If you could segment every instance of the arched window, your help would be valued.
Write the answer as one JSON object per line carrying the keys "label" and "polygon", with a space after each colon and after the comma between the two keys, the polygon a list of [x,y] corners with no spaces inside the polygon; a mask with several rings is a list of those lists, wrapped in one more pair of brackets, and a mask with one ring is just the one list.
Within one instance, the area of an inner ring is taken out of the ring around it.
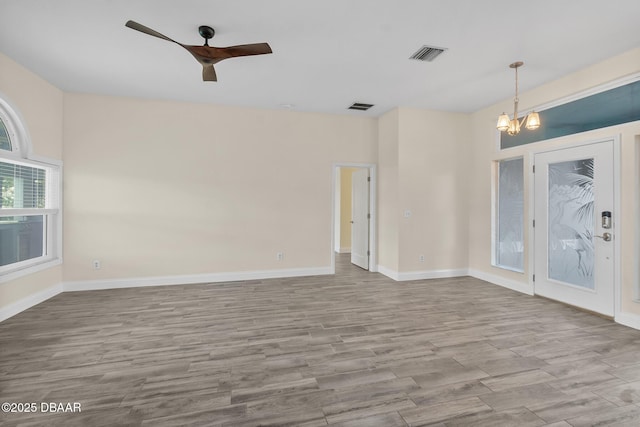
{"label": "arched window", "polygon": [[4,120],[0,119],[0,149],[3,150],[8,151],[12,151],[11,141],[9,138],[9,133],[5,124],[4,125]]}
{"label": "arched window", "polygon": [[0,282],[5,281],[49,267],[60,262],[61,251],[60,178],[60,162],[32,158],[30,141],[26,126],[17,112],[0,93]]}

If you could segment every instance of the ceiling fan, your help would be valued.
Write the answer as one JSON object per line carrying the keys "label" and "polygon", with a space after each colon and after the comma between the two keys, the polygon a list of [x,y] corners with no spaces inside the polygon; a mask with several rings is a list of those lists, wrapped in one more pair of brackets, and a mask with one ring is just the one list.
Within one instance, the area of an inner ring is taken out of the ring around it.
{"label": "ceiling fan", "polygon": [[191,45],[186,45],[178,42],[160,33],[134,21],[130,20],[124,24],[128,27],[146,34],[156,37],[178,44],[189,52],[203,67],[203,81],[217,81],[217,77],[213,65],[225,59],[236,57],[266,54],[271,54],[272,51],[268,43],[260,43],[240,45],[225,47],[217,47],[209,46],[208,42],[215,34],[215,30],[211,27],[203,25],[199,27],[199,33],[205,40],[203,46]]}

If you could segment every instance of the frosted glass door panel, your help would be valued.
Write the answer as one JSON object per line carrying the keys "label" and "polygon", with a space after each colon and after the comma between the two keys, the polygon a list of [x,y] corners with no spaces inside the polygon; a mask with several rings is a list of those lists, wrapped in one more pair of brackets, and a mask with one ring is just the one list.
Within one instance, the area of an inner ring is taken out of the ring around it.
{"label": "frosted glass door panel", "polygon": [[549,164],[548,221],[548,278],[589,289],[594,289],[594,201],[593,184],[594,158]]}

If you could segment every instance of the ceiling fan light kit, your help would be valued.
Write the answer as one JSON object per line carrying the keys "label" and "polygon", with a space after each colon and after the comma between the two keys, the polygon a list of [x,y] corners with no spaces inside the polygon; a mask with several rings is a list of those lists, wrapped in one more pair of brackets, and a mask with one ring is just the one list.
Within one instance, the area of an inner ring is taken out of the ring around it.
{"label": "ceiling fan light kit", "polygon": [[259,43],[240,45],[225,47],[217,47],[209,46],[208,41],[215,36],[215,31],[212,27],[203,25],[198,28],[200,36],[204,38],[204,42],[203,46],[191,45],[186,45],[176,41],[150,28],[131,20],[126,22],[125,26],[143,33],[149,35],[177,44],[187,50],[203,67],[203,81],[217,81],[217,76],[213,65],[223,60],[236,57],[267,54],[271,54],[272,50],[268,43]]}
{"label": "ceiling fan light kit", "polygon": [[504,111],[498,118],[497,124],[496,126],[498,130],[502,132],[506,131],[510,135],[517,135],[520,131],[523,124],[526,129],[530,130],[534,130],[539,128],[541,124],[540,118],[538,113],[534,111],[530,112],[526,117],[522,118],[522,120],[518,120],[518,105],[519,101],[518,94],[518,68],[525,64],[521,60],[508,65],[515,70],[515,88],[514,109],[513,120]]}

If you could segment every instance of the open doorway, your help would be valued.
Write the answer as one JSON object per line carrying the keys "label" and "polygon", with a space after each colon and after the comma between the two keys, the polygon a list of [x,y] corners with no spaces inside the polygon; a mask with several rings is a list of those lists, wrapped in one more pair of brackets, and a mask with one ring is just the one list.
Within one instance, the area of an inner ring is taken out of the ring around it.
{"label": "open doorway", "polygon": [[376,245],[375,184],[375,165],[369,164],[361,164],[346,163],[334,165],[333,176],[333,218],[332,255],[332,271],[335,271],[335,255],[340,254],[343,258],[350,254],[351,263],[368,271],[377,271]]}

